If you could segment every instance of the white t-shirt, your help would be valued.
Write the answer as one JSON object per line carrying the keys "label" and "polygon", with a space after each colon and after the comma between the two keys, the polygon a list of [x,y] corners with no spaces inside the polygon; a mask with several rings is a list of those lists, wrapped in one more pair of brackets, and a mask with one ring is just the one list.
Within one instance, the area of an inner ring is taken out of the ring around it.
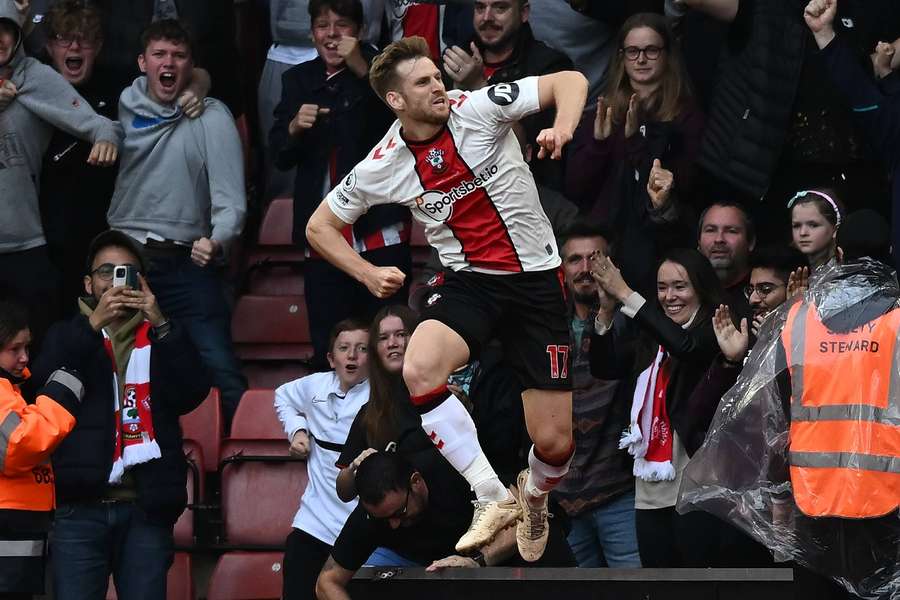
{"label": "white t-shirt", "polygon": [[452,270],[499,274],[551,270],[561,264],[550,223],[540,204],[536,186],[511,127],[515,121],[540,110],[537,77],[529,77],[518,81],[498,84],[472,92],[456,90],[449,92],[451,107],[449,121],[433,139],[422,142],[404,141],[399,120],[395,122],[375,149],[348,174],[326,197],[330,209],[345,223],[353,223],[373,206],[391,203],[407,205],[415,219],[424,225],[426,238],[437,250],[443,265]]}
{"label": "white t-shirt", "polygon": [[329,545],[333,545],[345,522],[357,504],[356,500],[345,503],[336,496],[336,480],[339,470],[335,465],[340,455],[341,448],[332,449],[323,447],[320,442],[330,446],[343,446],[353,421],[360,408],[368,401],[370,389],[367,381],[361,382],[344,394],[340,390],[338,377],[333,371],[313,374],[282,385],[275,392],[275,410],[290,441],[298,430],[305,429],[310,437],[310,453],[307,460],[308,482],[292,525]]}

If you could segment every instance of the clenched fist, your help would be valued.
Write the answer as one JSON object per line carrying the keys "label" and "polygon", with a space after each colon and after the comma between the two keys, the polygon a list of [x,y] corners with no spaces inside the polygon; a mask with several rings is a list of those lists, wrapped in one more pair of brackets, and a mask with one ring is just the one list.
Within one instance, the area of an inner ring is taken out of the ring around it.
{"label": "clenched fist", "polygon": [[395,267],[374,267],[365,277],[364,283],[369,291],[378,298],[383,299],[391,296],[399,290],[403,285],[406,275],[399,269]]}
{"label": "clenched fist", "polygon": [[330,112],[329,108],[323,107],[313,104],[303,104],[300,108],[294,118],[289,125],[289,135],[296,136],[310,129],[315,125],[317,118],[321,115],[326,115]]}

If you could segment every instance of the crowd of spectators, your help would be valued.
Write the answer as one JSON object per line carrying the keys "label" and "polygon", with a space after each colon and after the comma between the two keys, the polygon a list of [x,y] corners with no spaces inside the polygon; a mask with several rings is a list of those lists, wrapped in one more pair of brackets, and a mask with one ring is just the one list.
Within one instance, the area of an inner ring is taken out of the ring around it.
{"label": "crowd of spectators", "polygon": [[[364,564],[440,568],[519,564],[508,530],[472,556],[458,556],[453,546],[473,518],[472,491],[425,434],[401,376],[407,340],[418,325],[418,311],[441,282],[412,267],[413,216],[402,205],[379,205],[341,233],[373,265],[399,268],[406,277],[398,293],[381,299],[317,254],[306,240],[306,223],[324,196],[338,185],[353,186],[351,168],[373,152],[394,118],[367,81],[371,61],[387,43],[416,34],[424,38],[448,88],[471,90],[572,69],[585,73],[591,89],[587,108],[560,162],[537,158],[535,136],[555,118],[552,111],[526,117],[512,129],[559,242],[570,332],[574,453],[569,473],[551,495],[549,550],[537,565],[593,567],[762,567],[776,564],[759,541],[706,512],[676,511],[684,470],[703,444],[722,397],[735,382],[760,330],[780,306],[814,286],[817,276],[843,262],[842,235],[886,264],[900,252],[899,103],[900,10],[892,0],[521,0],[458,2],[390,0],[0,0],[0,392],[0,485],[13,490],[14,470],[52,462],[57,508],[52,526],[46,491],[0,492],[0,540],[37,540],[50,546],[54,594],[63,599],[101,597],[112,572],[120,597],[164,598],[174,523],[186,504],[179,420],[217,386],[229,421],[248,386],[231,338],[232,279],[264,208],[274,197],[293,197],[292,243],[303,253],[304,292],[316,373],[279,386],[274,404],[295,458],[307,461],[310,479],[285,547],[284,598],[342,598],[352,574]],[[496,346],[489,344],[448,382],[477,423],[480,442],[504,485],[513,487],[530,447],[520,400],[522,386]],[[43,548],[27,560],[0,566],[0,589],[28,597],[42,588]],[[7,452],[13,427],[22,422],[42,446]],[[247,39],[263,59],[253,81],[245,78]],[[812,576],[805,584],[827,599],[846,592]],[[136,274],[126,287],[117,284],[121,266]],[[262,25],[250,33],[240,19]]]}

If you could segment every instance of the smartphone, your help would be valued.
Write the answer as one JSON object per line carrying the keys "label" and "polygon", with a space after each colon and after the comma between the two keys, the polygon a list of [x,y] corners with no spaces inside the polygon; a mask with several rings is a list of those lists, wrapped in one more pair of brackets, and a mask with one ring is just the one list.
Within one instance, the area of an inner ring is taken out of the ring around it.
{"label": "smartphone", "polygon": [[113,287],[128,286],[132,289],[139,290],[140,286],[137,269],[133,266],[129,265],[122,265],[114,267],[113,275]]}

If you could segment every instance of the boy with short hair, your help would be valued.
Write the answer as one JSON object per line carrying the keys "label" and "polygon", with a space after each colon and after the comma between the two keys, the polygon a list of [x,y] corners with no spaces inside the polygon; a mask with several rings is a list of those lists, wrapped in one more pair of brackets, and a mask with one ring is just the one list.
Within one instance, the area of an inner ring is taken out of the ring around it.
{"label": "boy with short hair", "polygon": [[332,331],[327,358],[333,370],[306,376],[280,386],[275,393],[275,409],[291,444],[291,456],[307,460],[309,480],[293,523],[293,529],[286,541],[283,596],[284,600],[315,599],[315,585],[319,572],[347,518],[356,506],[356,501],[345,503],[338,498],[336,492],[336,479],[339,471],[335,464],[356,414],[369,398],[367,345],[368,341],[368,325],[359,321],[348,319],[338,323]]}
{"label": "boy with short hair", "polygon": [[[352,315],[370,319],[378,309],[390,303],[406,304],[406,290],[390,299],[380,300],[369,294],[365,287],[324,260],[307,245],[304,231],[310,216],[324,194],[346,177],[355,163],[363,158],[384,134],[392,120],[389,112],[367,83],[368,68],[377,51],[362,42],[363,9],[360,0],[309,0],[308,9],[317,56],[286,71],[282,77],[282,97],[274,113],[275,120],[269,136],[275,164],[281,170],[296,170],[293,210],[293,243],[306,250],[307,260],[304,265],[305,297],[308,311],[315,366],[324,368],[329,334],[335,323]],[[343,228],[344,235],[371,263],[383,265],[397,265],[410,274],[411,264],[409,241],[411,229],[409,211],[401,206],[379,206],[354,225]]]}
{"label": "boy with short hair", "polygon": [[204,100],[205,110],[199,118],[190,119],[177,100],[190,84],[193,74],[193,38],[181,22],[164,18],[149,25],[142,35],[143,52],[137,60],[144,75],[123,91],[119,101],[119,116],[125,135],[119,172],[107,217],[111,229],[120,230],[144,246],[141,250],[148,259],[147,278],[163,311],[181,322],[221,395],[228,425],[247,386],[232,345],[229,311],[216,267],[242,232],[246,210],[246,197],[242,152],[233,117],[224,104],[210,97]]}

